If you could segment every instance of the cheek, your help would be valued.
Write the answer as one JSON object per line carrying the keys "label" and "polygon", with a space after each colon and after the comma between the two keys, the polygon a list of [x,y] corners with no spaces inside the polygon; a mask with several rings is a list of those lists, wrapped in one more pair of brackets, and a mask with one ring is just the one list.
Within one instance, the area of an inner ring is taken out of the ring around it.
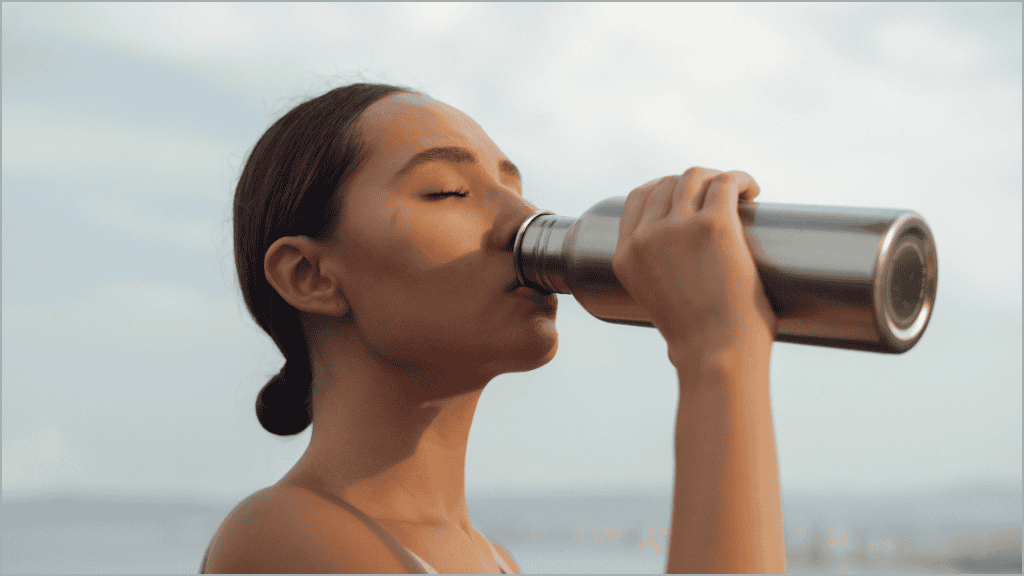
{"label": "cheek", "polygon": [[416,218],[405,218],[396,226],[399,236],[408,240],[410,252],[415,254],[420,264],[426,267],[433,267],[448,264],[480,250],[484,232],[488,224],[483,215],[464,211],[437,210],[436,212]]}
{"label": "cheek", "polygon": [[364,220],[350,228],[352,233],[342,249],[349,254],[344,258],[353,264],[350,272],[363,293],[378,296],[386,292],[405,291],[409,288],[429,292],[439,284],[449,286],[453,277],[470,273],[477,269],[478,263],[469,256],[479,253],[488,224],[485,215],[466,210],[462,211],[437,209],[430,211],[408,212],[404,214],[394,214],[374,221]]}

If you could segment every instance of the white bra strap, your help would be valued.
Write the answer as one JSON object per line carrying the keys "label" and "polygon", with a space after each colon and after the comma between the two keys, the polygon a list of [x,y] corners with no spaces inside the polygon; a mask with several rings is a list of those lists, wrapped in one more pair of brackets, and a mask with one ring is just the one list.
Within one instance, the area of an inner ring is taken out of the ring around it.
{"label": "white bra strap", "polygon": [[493,555],[499,566],[505,574],[513,574],[514,572],[506,562],[503,557],[499,554],[495,547],[491,542],[490,539],[485,536],[487,542],[491,549]]}
{"label": "white bra strap", "polygon": [[438,572],[431,566],[411,550],[406,547],[406,551],[416,560],[420,563],[427,574],[438,574]]}
{"label": "white bra strap", "polygon": [[421,567],[427,574],[437,574],[438,572],[401,543],[388,531],[374,519],[343,499],[337,498],[329,494],[316,492],[317,495],[331,501],[354,514],[360,519],[372,530],[377,533],[378,537],[389,547],[393,550],[400,562],[406,565],[406,570],[410,573],[419,573]]}

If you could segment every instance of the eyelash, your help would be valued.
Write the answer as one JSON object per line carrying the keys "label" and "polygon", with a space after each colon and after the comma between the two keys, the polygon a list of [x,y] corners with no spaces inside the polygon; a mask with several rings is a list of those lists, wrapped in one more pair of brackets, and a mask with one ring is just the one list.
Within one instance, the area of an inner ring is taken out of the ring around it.
{"label": "eyelash", "polygon": [[468,196],[468,191],[460,189],[458,190],[449,190],[436,192],[428,194],[426,198],[439,199],[453,196],[458,197],[464,197]]}

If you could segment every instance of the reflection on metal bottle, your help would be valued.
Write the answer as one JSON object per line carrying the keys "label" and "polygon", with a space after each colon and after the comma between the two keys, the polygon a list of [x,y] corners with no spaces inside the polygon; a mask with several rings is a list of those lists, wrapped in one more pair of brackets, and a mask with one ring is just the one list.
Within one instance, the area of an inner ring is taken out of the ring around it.
{"label": "reflection on metal bottle", "polygon": [[[900,354],[915,345],[925,330],[933,309],[937,286],[937,256],[932,234],[921,216],[911,211],[899,210],[748,202],[740,204],[739,213],[744,233],[768,297],[779,319],[777,341]],[[560,216],[537,210],[524,221],[515,239],[514,256],[519,282],[542,290],[573,295],[588,312],[607,322],[652,327],[646,312],[632,300],[613,273],[612,264],[625,197],[613,197],[597,203],[579,218]]]}

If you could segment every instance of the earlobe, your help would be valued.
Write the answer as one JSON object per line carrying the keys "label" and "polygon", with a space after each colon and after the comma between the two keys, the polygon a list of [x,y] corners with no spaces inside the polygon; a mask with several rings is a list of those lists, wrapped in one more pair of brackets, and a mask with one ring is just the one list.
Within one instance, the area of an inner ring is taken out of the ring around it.
{"label": "earlobe", "polygon": [[297,309],[303,312],[339,317],[348,313],[349,307],[339,284],[339,279],[326,272],[327,256],[322,246],[310,238],[303,236],[281,237],[273,243],[267,251],[264,261],[264,270],[267,280],[283,299]]}

